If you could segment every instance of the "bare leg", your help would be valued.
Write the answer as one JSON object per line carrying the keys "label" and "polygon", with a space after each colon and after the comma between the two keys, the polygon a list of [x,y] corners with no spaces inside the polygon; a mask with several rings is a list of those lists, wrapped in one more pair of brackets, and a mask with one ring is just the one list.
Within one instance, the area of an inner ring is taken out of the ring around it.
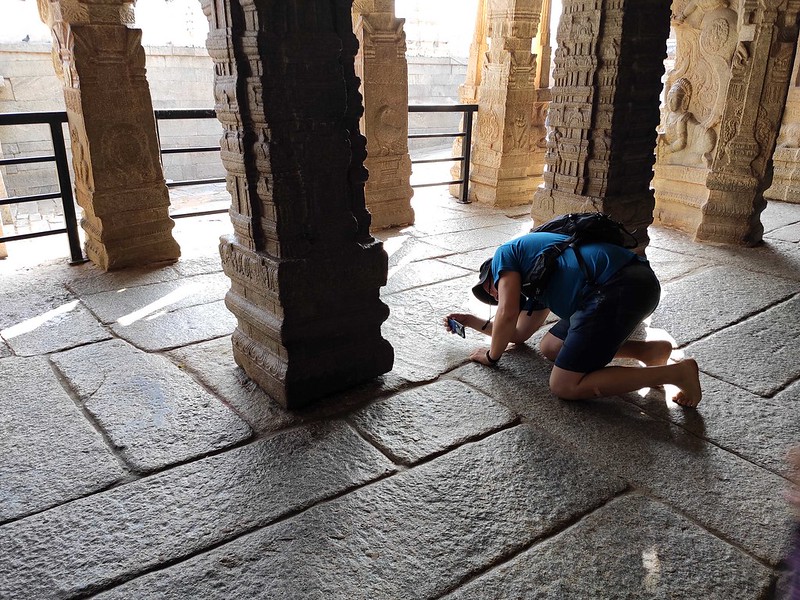
{"label": "bare leg", "polygon": [[560,398],[575,400],[622,394],[644,388],[667,384],[674,385],[680,390],[673,400],[682,406],[695,407],[702,399],[697,363],[692,359],[687,359],[678,363],[668,365],[644,367],[606,367],[590,373],[580,373],[554,367],[550,379],[550,388]]}
{"label": "bare leg", "polygon": [[[638,360],[648,366],[666,365],[672,351],[672,344],[666,340],[636,341],[627,340],[617,351],[615,358],[632,358]],[[564,342],[555,336],[548,332],[542,339],[540,345],[541,352],[548,359],[554,362]]]}

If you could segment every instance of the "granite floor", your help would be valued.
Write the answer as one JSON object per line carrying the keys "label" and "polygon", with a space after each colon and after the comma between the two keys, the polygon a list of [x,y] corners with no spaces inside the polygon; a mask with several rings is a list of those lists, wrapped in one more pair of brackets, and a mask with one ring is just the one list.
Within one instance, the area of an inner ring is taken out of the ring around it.
{"label": "granite floor", "polygon": [[303,411],[288,413],[259,391],[233,363],[229,338],[236,322],[222,301],[229,284],[220,268],[216,239],[231,228],[225,216],[180,222],[176,231],[185,256],[172,266],[104,274],[90,264],[71,267],[61,258],[37,266],[29,259],[0,261],[0,598],[292,598],[401,599],[422,598],[614,598],[759,599],[784,597],[784,564],[792,518],[782,495],[793,477],[785,462],[786,450],[800,440],[800,206],[774,203],[763,214],[766,244],[753,250],[696,244],[680,233],[653,227],[648,255],[663,284],[663,302],[640,334],[674,340],[675,357],[694,356],[700,364],[705,397],[697,411],[680,408],[657,389],[587,402],[558,401],[546,388],[550,366],[531,343],[508,351],[497,370],[467,362],[469,351],[486,342],[477,334],[449,336],[440,325],[441,316],[456,309],[489,312],[468,295],[478,266],[495,246],[530,227],[527,208],[503,210],[457,203],[439,189],[415,196],[416,226],[379,234],[390,257],[389,280],[381,295],[392,311],[382,331],[396,351],[395,368],[383,377]]}

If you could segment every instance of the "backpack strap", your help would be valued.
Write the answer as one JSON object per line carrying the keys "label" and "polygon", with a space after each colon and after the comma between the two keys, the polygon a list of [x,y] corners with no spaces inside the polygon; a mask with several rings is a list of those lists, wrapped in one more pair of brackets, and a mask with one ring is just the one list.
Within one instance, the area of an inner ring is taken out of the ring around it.
{"label": "backpack strap", "polygon": [[576,257],[578,263],[585,277],[587,285],[591,286],[595,286],[594,278],[590,277],[589,273],[588,268],[584,259],[578,249],[577,244],[571,243],[569,247],[572,249]]}

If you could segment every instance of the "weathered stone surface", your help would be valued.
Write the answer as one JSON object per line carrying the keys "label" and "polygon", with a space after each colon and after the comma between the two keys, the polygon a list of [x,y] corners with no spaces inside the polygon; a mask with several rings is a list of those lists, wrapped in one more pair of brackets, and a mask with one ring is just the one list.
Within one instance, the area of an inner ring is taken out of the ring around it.
{"label": "weathered stone surface", "polygon": [[473,573],[479,572],[496,560],[569,523],[623,489],[623,484],[558,446],[545,432],[524,425],[463,447],[433,461],[311,509],[301,515],[154,574],[144,576],[105,594],[103,598],[157,597],[168,594],[171,598],[224,598],[232,596],[278,598],[330,598],[354,595],[365,598],[420,598],[437,596]]}
{"label": "weathered stone surface", "polygon": [[708,263],[702,260],[688,256],[654,247],[649,247],[646,253],[651,266],[662,284],[669,281],[676,279],[701,268],[707,267]]}
{"label": "weathered stone surface", "polygon": [[111,335],[89,312],[78,300],[71,300],[53,309],[1,330],[0,334],[17,355],[22,356],[41,355],[88,343],[109,339]]}
{"label": "weathered stone surface", "polygon": [[488,258],[492,257],[494,252],[495,248],[487,248],[461,253],[455,253],[441,258],[442,261],[470,270],[475,279],[470,286],[476,282],[480,265]]}
{"label": "weathered stone surface", "polygon": [[[701,373],[701,383],[703,390],[703,400],[699,411],[688,411],[671,402],[666,403],[660,394],[653,393],[643,397],[637,394],[630,394],[625,397],[636,403],[652,416],[670,420],[698,436],[711,441],[722,448],[745,458],[758,465],[784,475],[789,476],[789,469],[785,459],[788,449],[800,441],[800,384],[795,384],[773,398],[763,398],[747,392],[742,389]],[[701,362],[700,369],[706,369],[705,364]]]}
{"label": "weathered stone surface", "polygon": [[[800,297],[794,297],[747,320],[690,345],[686,350],[689,355],[696,357],[704,371],[718,378],[741,387],[761,396],[771,396],[791,382],[800,377],[800,346],[796,343],[800,336],[800,321],[796,318],[800,311]],[[779,287],[781,283],[775,282],[775,288]]]}
{"label": "weathered stone surface", "polygon": [[0,296],[4,300],[0,313],[0,330],[14,326],[75,301],[76,297],[64,287],[65,274],[63,264],[60,269],[54,265],[41,265],[33,269],[23,269],[15,270],[8,266],[0,275]]}
{"label": "weathered stone surface", "polygon": [[471,294],[472,277],[465,277],[456,280],[387,296],[386,301],[390,308],[390,317],[384,324],[384,334],[395,349],[394,373],[410,381],[423,381],[430,380],[466,361],[471,351],[482,344],[487,345],[489,338],[470,330],[465,339],[449,334],[444,328],[443,317],[450,312],[473,312],[488,315],[488,306],[480,304]]}
{"label": "weathered stone surface", "polygon": [[[110,452],[99,433],[91,426],[59,384],[47,362],[41,358],[10,358],[0,361],[0,430],[4,431],[0,439],[0,522],[30,514],[93,492],[108,486],[126,474],[120,463]],[[4,594],[0,583],[0,596]]]}
{"label": "weathered stone surface", "polygon": [[[426,243],[406,234],[397,234],[396,232],[392,235],[386,235],[381,238],[384,243],[384,249],[387,253],[389,258],[389,267],[390,269],[405,265],[410,263],[432,258],[452,255],[452,252]],[[378,234],[383,233],[387,232],[378,232]]]}
{"label": "weathered stone surface", "polygon": [[[563,533],[534,546],[508,563],[502,565],[445,597],[450,599],[525,598],[561,600],[567,598],[639,599],[666,598],[701,598],[711,600],[750,600],[763,597],[770,584],[770,571],[738,549],[725,543],[660,503],[640,496],[628,496],[614,501],[588,516]],[[602,549],[603,560],[598,560],[598,549]]]}
{"label": "weathered stone surface", "polygon": [[500,245],[511,239],[511,236],[504,232],[497,231],[489,228],[465,231],[456,233],[447,233],[425,237],[425,242],[448,250],[455,251],[466,252],[479,249],[488,248],[496,249]]}
{"label": "weathered stone surface", "polygon": [[800,242],[800,223],[796,223],[791,225],[774,230],[765,235],[767,238],[785,241],[795,243]]}
{"label": "weathered stone surface", "polygon": [[652,327],[664,328],[681,346],[708,335],[759,311],[765,307],[780,301],[800,290],[800,285],[796,282],[767,276],[763,274],[732,267],[727,268],[719,266],[692,274],[663,286],[661,302],[651,318]]}
{"label": "weathered stone surface", "polygon": [[157,351],[207,340],[231,334],[236,324],[236,319],[226,307],[224,301],[208,303],[167,312],[158,312],[129,324],[113,323],[112,328],[115,334],[146,351]]}
{"label": "weathered stone surface", "polygon": [[[770,200],[761,215],[761,221],[766,235],[774,230],[788,226],[797,223],[797,207],[791,203]],[[800,100],[800,93],[797,93],[797,99]],[[796,88],[796,92],[800,92],[800,88]],[[800,62],[795,66],[800,68]],[[800,108],[800,102],[797,107]]]}
{"label": "weathered stone surface", "polygon": [[514,421],[515,415],[483,394],[459,382],[451,381],[441,381],[417,388],[377,402],[351,415],[351,422],[369,439],[397,462],[410,464],[508,425]]}
{"label": "weathered stone surface", "polygon": [[387,285],[382,290],[382,295],[386,295],[462,277],[468,274],[468,270],[435,260],[429,260],[413,263],[390,269]]}
{"label": "weathered stone surface", "polygon": [[118,339],[98,345],[90,345],[54,355],[52,361],[74,389],[80,400],[124,458],[135,471],[145,472],[160,469],[170,464],[181,462],[236,444],[251,436],[250,428],[225,405],[163,357],[148,355]]}
{"label": "weathered stone surface", "polygon": [[425,237],[427,236],[486,228],[496,226],[514,225],[518,223],[511,219],[504,214],[476,214],[474,215],[448,215],[446,219],[427,220],[417,223],[406,231],[412,235]]}
{"label": "weathered stone surface", "polygon": [[173,269],[182,277],[192,277],[205,274],[221,272],[222,268],[221,259],[219,253],[215,248],[214,254],[189,257],[184,256],[177,262],[173,265]]}
{"label": "weathered stone surface", "polygon": [[[453,376],[474,386],[502,402],[525,419],[529,419],[578,451],[586,451],[598,465],[622,477],[636,487],[650,492],[704,527],[774,565],[784,556],[789,517],[782,498],[786,480],[699,438],[668,422],[648,416],[637,407],[618,399],[572,402],[557,400],[547,390],[547,376],[550,366],[529,349],[505,353],[499,370],[471,364],[454,371]],[[663,391],[653,391],[654,396],[663,398]],[[703,404],[697,411],[702,417]]]}
{"label": "weathered stone surface", "polygon": [[391,463],[341,421],[287,432],[253,444],[195,462],[51,510],[4,526],[0,542],[0,570],[3,574],[3,596],[17,598],[69,597],[90,592],[154,568],[162,562],[174,561],[236,537],[327,498],[392,472]]}
{"label": "weathered stone surface", "polygon": [[230,280],[221,272],[161,283],[123,288],[101,293],[82,296],[82,300],[103,323],[116,322],[123,326],[149,317],[154,314],[222,300],[230,286]]}
{"label": "weathered stone surface", "polygon": [[306,409],[293,411],[285,409],[258,387],[234,362],[230,337],[226,337],[170,351],[169,356],[181,369],[188,369],[205,385],[234,409],[258,432],[271,432],[307,421],[346,413],[371,401],[399,390],[407,382],[392,372],[353,389],[324,399]]}
{"label": "weathered stone surface", "polygon": [[12,351],[10,347],[2,340],[0,338],[0,358],[4,358],[8,357],[12,355]]}
{"label": "weathered stone surface", "polygon": [[67,281],[67,287],[76,294],[84,296],[106,292],[124,290],[135,287],[156,284],[177,279],[180,274],[171,266],[163,264],[131,268],[114,272],[106,272],[90,262],[76,267],[74,272]]}

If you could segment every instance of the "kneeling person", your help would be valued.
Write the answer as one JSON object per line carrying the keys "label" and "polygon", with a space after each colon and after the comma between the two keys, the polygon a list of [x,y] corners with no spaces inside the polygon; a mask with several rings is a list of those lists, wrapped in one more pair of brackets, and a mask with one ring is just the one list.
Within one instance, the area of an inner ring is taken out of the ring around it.
{"label": "kneeling person", "polygon": [[[700,402],[701,393],[697,363],[691,359],[667,365],[672,349],[668,341],[633,341],[627,339],[638,324],[655,310],[660,298],[660,285],[648,262],[625,248],[608,243],[589,243],[568,247],[557,259],[553,274],[539,297],[527,299],[522,294],[523,275],[530,271],[537,256],[546,248],[568,238],[564,234],[533,232],[510,241],[498,247],[493,257],[481,265],[479,282],[472,291],[480,301],[499,306],[494,321],[484,322],[473,314],[452,313],[445,318],[445,327],[449,330],[447,319],[452,318],[466,326],[491,336],[491,348],[477,350],[470,356],[471,360],[490,366],[496,365],[509,343],[524,343],[539,329],[551,311],[561,318],[542,339],[540,347],[543,354],[555,363],[549,382],[551,392],[564,399],[582,399],[621,394],[647,387],[670,384],[680,388],[673,401],[692,408]],[[638,359],[645,367],[606,366],[614,357]]]}

